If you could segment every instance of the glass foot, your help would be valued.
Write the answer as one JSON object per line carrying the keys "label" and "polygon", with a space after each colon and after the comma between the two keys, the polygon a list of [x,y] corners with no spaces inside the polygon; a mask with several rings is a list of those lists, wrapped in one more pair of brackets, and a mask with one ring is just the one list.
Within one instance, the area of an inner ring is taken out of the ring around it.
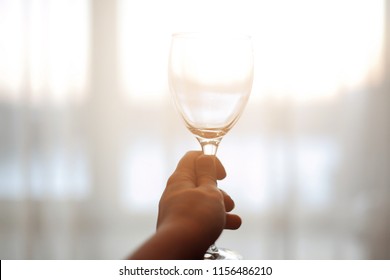
{"label": "glass foot", "polygon": [[231,250],[223,248],[219,248],[217,247],[213,244],[207,251],[204,256],[204,260],[241,260],[243,259],[242,256],[235,252]]}

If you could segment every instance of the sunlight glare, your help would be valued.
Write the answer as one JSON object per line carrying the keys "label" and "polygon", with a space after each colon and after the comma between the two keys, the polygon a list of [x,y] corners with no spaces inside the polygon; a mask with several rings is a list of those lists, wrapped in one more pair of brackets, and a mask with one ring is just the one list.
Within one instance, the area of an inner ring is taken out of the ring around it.
{"label": "sunlight glare", "polygon": [[166,79],[170,34],[181,31],[232,30],[252,35],[254,42],[255,64],[255,74],[252,98],[257,99],[263,96],[287,97],[302,100],[308,100],[334,96],[342,91],[352,91],[370,79],[374,81],[380,80],[381,68],[379,58],[382,50],[383,38],[383,0],[373,1],[369,0],[359,1],[347,0],[311,1],[307,0],[289,1],[284,0],[268,1],[245,0],[241,1],[229,1],[195,2],[171,0],[154,5],[157,2],[146,1],[134,3],[127,1],[120,1],[120,25],[122,81],[126,94],[131,98],[147,100],[160,99],[168,91]]}

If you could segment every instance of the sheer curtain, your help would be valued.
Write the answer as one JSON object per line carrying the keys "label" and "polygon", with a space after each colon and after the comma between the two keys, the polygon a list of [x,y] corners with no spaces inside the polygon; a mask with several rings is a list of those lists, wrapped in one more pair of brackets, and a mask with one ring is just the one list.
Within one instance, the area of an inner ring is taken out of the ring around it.
{"label": "sheer curtain", "polygon": [[182,124],[171,103],[166,78],[166,65],[171,32],[191,30],[239,30],[253,35],[256,61],[253,93],[244,115],[221,144],[219,155],[229,175],[220,185],[236,199],[236,212],[243,217],[243,225],[238,231],[224,232],[217,244],[238,250],[247,259],[388,259],[390,250],[390,156],[389,1],[256,1],[252,0],[228,1],[168,1],[84,0],[80,1],[52,0],[18,1],[0,0],[0,259],[122,259],[154,231],[158,200],[168,177],[179,159],[187,150],[198,149],[198,144]]}

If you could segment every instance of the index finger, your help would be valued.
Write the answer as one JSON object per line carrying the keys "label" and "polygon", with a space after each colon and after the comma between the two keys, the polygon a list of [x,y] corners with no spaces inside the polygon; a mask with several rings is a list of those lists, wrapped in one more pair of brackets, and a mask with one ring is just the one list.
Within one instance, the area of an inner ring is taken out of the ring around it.
{"label": "index finger", "polygon": [[185,154],[179,162],[173,174],[169,178],[167,183],[167,187],[178,186],[176,185],[181,185],[189,187],[196,187],[196,170],[195,172],[196,159],[203,153],[199,151],[190,151]]}
{"label": "index finger", "polygon": [[208,156],[202,155],[197,158],[196,163],[197,187],[206,187],[210,186],[215,187],[217,186],[217,177],[216,158],[213,156]]}

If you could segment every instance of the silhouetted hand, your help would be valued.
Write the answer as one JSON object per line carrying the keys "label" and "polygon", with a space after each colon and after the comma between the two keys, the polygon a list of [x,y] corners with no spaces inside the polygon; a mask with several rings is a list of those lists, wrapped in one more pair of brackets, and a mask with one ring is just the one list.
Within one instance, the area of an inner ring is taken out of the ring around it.
{"label": "silhouetted hand", "polygon": [[225,192],[217,188],[217,180],[222,180],[226,175],[225,169],[219,160],[213,156],[205,156],[201,152],[193,151],[187,153],[180,161],[176,169],[169,179],[165,190],[160,200],[156,234],[141,247],[130,257],[134,259],[202,259],[204,254],[210,245],[214,243],[224,229],[237,229],[242,224],[239,216],[229,213],[234,207],[234,202]]}

